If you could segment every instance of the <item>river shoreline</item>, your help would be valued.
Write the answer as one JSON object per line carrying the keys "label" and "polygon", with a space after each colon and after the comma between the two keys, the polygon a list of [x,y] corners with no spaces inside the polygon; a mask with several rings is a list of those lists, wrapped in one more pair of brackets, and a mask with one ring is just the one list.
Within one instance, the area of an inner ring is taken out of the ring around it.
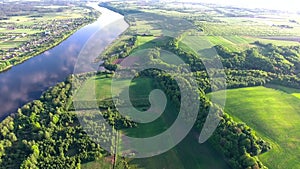
{"label": "river shoreline", "polygon": [[116,26],[116,24],[124,24],[128,25],[125,21],[123,16],[119,14],[102,7],[100,7],[96,3],[92,4],[88,4],[86,5],[92,7],[101,13],[100,17],[96,21],[85,26],[75,31],[70,35],[65,37],[61,42],[54,45],[51,48],[36,55],[21,64],[16,65],[5,71],[0,73],[0,91],[1,95],[0,100],[0,105],[3,109],[0,109],[0,121],[18,111],[17,109],[34,100],[39,99],[43,92],[47,90],[51,87],[65,80],[69,75],[74,74],[74,68],[80,55],[81,51],[87,43],[91,37],[99,39],[97,48],[104,48],[112,44],[114,40],[118,39],[120,35],[126,31],[125,27]]}
{"label": "river shoreline", "polygon": [[[91,21],[80,26],[66,34],[62,35],[64,36],[58,39],[55,39],[55,42],[54,42],[48,45],[50,46],[44,47],[43,47],[37,51],[31,54],[24,56],[23,55],[23,59],[17,62],[12,65],[10,65],[0,70],[0,73],[7,71],[15,66],[16,66],[25,62],[30,59],[39,55],[57,46],[74,34],[76,32],[82,28],[86,26],[95,22],[101,16],[101,12],[94,8],[95,12],[96,10],[98,14],[98,16],[97,18],[93,18]],[[88,4],[87,6],[89,6]]]}

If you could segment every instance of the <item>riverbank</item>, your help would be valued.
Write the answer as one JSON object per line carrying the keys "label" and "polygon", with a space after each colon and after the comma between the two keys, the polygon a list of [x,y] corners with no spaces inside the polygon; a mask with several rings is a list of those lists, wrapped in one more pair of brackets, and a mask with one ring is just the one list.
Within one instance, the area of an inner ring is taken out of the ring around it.
{"label": "riverbank", "polygon": [[[14,66],[21,64],[26,61],[47,51],[57,46],[68,38],[76,32],[87,25],[88,25],[94,22],[100,17],[101,13],[101,12],[92,6],[91,7],[88,3],[86,7],[90,9],[91,9],[94,14],[91,16],[95,16],[92,18],[87,19],[89,20],[89,21],[79,26],[72,30],[67,33],[62,34],[62,36],[57,38],[53,39],[54,42],[46,44],[41,45],[41,47],[37,49],[36,50],[36,51],[23,56],[22,57],[22,58],[19,57],[17,61],[16,59],[18,56],[17,56],[3,62],[7,64],[7,66],[1,67],[0,68],[0,73],[1,73],[10,69]],[[42,46],[45,45],[47,46]]]}
{"label": "riverbank", "polygon": [[[92,44],[97,44],[98,49],[103,49],[109,45],[123,33],[126,29],[127,24],[124,20],[122,16],[107,9],[98,6],[95,2],[93,8],[101,13],[101,15],[96,21],[78,30],[69,37],[65,36],[66,40],[63,41],[58,45],[37,56],[32,57],[25,62],[16,66],[4,72],[0,73],[0,91],[1,95],[0,100],[0,117],[2,119],[17,111],[17,109],[27,103],[40,98],[41,94],[49,88],[60,82],[64,81],[69,75],[74,73],[74,68],[83,49],[92,37],[102,37],[100,38],[95,38],[99,40]],[[97,57],[99,54],[92,54],[89,56]],[[118,27],[115,23],[116,19],[118,22]]]}

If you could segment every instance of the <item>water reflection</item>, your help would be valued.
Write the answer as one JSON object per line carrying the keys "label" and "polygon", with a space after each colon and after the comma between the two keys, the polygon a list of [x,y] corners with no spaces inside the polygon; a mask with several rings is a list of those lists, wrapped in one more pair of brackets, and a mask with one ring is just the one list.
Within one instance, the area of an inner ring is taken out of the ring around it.
{"label": "water reflection", "polygon": [[[90,37],[95,34],[102,42],[96,45],[103,49],[122,33],[128,26],[122,16],[107,9],[96,6],[93,4],[92,6],[101,12],[102,14],[98,20],[92,24],[85,26],[59,45],[29,60],[22,64],[18,65],[7,71],[0,74],[0,118],[2,118],[17,110],[17,108],[28,102],[40,97],[41,93],[49,87],[54,85],[58,82],[63,81],[69,74],[73,73],[75,63],[77,62],[77,58],[82,48]],[[90,56],[94,58],[98,56]]]}

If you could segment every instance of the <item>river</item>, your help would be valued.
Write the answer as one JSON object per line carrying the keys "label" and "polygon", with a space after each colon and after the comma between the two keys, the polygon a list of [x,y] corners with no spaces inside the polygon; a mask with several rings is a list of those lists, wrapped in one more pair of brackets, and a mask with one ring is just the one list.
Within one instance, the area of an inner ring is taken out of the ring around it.
{"label": "river", "polygon": [[[103,50],[117,38],[128,28],[128,24],[124,21],[124,17],[121,15],[105,8],[100,7],[96,4],[88,4],[88,5],[101,12],[101,16],[93,23],[86,26],[80,29],[64,41],[57,46],[43,53],[32,58],[21,64],[17,65],[10,69],[0,74],[0,91],[1,95],[0,100],[0,120],[12,113],[16,112],[17,109],[26,103],[39,98],[43,91],[47,90],[50,86],[54,86],[55,84],[64,80],[69,75],[73,73],[75,64],[76,64],[78,56],[86,43],[91,37],[100,39],[99,49]],[[93,56],[91,57],[95,58],[98,56]]]}

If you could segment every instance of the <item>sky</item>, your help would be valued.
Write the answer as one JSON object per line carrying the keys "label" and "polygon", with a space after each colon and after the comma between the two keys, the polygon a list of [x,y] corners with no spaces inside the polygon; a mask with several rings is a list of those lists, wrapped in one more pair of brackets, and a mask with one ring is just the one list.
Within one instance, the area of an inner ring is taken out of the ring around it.
{"label": "sky", "polygon": [[300,1],[298,0],[181,0],[179,1],[192,2],[203,2],[208,3],[221,4],[234,6],[238,7],[255,8],[277,9],[282,10],[287,10],[292,12],[296,11],[300,11]]}

